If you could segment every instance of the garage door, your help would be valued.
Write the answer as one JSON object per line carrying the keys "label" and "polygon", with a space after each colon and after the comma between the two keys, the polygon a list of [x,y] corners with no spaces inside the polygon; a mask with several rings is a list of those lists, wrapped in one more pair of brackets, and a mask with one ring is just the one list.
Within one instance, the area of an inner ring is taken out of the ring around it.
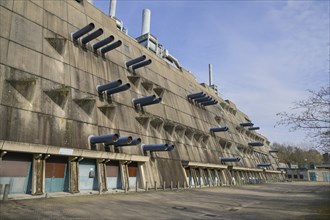
{"label": "garage door", "polygon": [[128,165],[129,181],[129,186],[131,189],[136,187],[136,183],[138,170],[137,163],[135,162],[133,162]]}
{"label": "garage door", "polygon": [[10,193],[13,194],[15,193],[20,194],[24,194],[31,193],[32,174],[31,170],[32,166],[32,155],[27,154],[9,153],[4,156],[0,162],[0,184],[10,184]]}
{"label": "garage door", "polygon": [[98,188],[98,181],[96,169],[96,160],[94,159],[85,159],[79,162],[79,184],[80,190],[97,190]]}
{"label": "garage door", "polygon": [[63,157],[50,157],[50,158],[46,160],[45,179],[45,184],[46,192],[59,192],[68,191],[68,187],[67,162],[67,158]]}
{"label": "garage door", "polygon": [[106,164],[107,181],[107,185],[108,189],[120,189],[122,188],[120,170],[119,165],[119,161],[110,161],[110,162]]}

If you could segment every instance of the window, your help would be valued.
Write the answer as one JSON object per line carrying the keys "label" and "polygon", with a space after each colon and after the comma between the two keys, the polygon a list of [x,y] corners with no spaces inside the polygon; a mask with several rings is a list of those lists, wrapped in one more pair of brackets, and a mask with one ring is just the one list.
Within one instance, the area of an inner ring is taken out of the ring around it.
{"label": "window", "polygon": [[301,174],[299,175],[300,179],[304,179],[303,175]]}
{"label": "window", "polygon": [[289,174],[287,175],[290,180],[292,177],[292,176],[293,175]]}
{"label": "window", "polygon": [[294,177],[294,179],[298,179],[298,175],[295,174]]}
{"label": "window", "polygon": [[124,45],[124,51],[128,53],[130,52],[129,46],[125,44]]}

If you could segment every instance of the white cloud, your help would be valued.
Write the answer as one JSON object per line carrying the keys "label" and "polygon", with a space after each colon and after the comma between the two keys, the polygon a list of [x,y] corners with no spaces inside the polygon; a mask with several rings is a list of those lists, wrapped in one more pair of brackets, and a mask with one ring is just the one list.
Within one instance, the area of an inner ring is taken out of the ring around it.
{"label": "white cloud", "polygon": [[[328,50],[327,45],[329,42],[329,16],[322,6],[327,4],[318,5],[314,2],[308,2],[288,1],[286,6],[276,9],[270,10],[265,18],[272,27],[274,36],[270,39],[259,39],[259,42],[248,41],[244,38],[235,37],[232,43],[231,50],[235,52],[241,51],[240,57],[244,54],[248,54],[240,67],[235,69],[239,71],[234,77],[226,77],[227,82],[223,86],[224,95],[231,99],[244,111],[253,119],[264,126],[266,130],[263,133],[273,141],[301,142],[305,135],[301,132],[293,134],[288,132],[287,128],[272,128],[278,119],[274,116],[278,112],[288,110],[295,100],[306,98],[306,89],[317,89],[329,82],[328,67]],[[220,76],[218,81],[222,81]]]}
{"label": "white cloud", "polygon": [[177,1],[165,2],[124,1],[121,3],[117,2],[117,7],[125,6],[117,11],[132,33],[139,33],[142,8],[147,7],[152,8],[151,30],[165,47],[176,57],[185,68],[191,70],[200,82],[207,82],[207,63],[213,63],[214,79],[224,97],[231,100],[257,124],[262,127],[261,133],[266,136],[272,141],[300,143],[304,138],[302,133],[289,133],[287,128],[273,127],[278,119],[274,116],[277,112],[289,110],[295,100],[303,99],[307,94],[306,89],[316,89],[329,81],[328,69],[329,65],[329,3],[325,1],[238,1],[209,1],[197,2]]}

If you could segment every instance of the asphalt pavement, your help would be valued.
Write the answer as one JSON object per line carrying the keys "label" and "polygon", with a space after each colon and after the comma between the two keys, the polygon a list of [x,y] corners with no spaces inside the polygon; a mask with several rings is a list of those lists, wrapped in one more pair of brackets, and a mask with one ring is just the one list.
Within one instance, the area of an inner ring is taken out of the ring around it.
{"label": "asphalt pavement", "polygon": [[58,220],[63,219],[82,220],[93,219],[101,220],[106,219],[200,219],[234,219],[245,220],[291,219],[330,220],[330,183],[303,182],[286,182],[284,183],[272,183],[257,185],[250,185],[230,187],[216,187],[197,189],[191,189],[167,191],[157,191],[121,193],[113,194],[76,196],[9,201],[0,203],[0,219],[27,220],[50,219]]}

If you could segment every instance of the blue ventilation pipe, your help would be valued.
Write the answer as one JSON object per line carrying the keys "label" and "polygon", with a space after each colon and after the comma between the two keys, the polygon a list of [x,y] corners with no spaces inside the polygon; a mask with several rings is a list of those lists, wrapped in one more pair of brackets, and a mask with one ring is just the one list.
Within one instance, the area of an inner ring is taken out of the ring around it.
{"label": "blue ventilation pipe", "polygon": [[187,98],[192,100],[198,98],[204,97],[207,95],[202,92],[197,92],[199,93],[194,93],[187,95]]}
{"label": "blue ventilation pipe", "polygon": [[159,98],[155,99],[149,102],[145,102],[140,104],[141,107],[150,105],[157,104],[161,102],[162,98]]}
{"label": "blue ventilation pipe", "polygon": [[272,165],[270,164],[257,164],[258,167],[270,167]]}
{"label": "blue ventilation pipe", "polygon": [[104,55],[106,54],[104,53],[111,52],[109,51],[113,50],[122,45],[122,41],[119,40],[109,45],[102,48],[101,50],[101,54]]}
{"label": "blue ventilation pipe", "polygon": [[104,146],[114,145],[119,144],[131,144],[131,143],[133,139],[131,136],[123,136],[125,137],[120,137],[120,138],[114,141],[106,142],[105,141]]}
{"label": "blue ventilation pipe", "polygon": [[218,158],[222,161],[220,162],[239,162],[240,160],[240,158],[220,158],[222,157]]}
{"label": "blue ventilation pipe", "polygon": [[261,128],[259,127],[252,127],[248,128],[248,130],[259,130]]}
{"label": "blue ventilation pipe", "polygon": [[139,104],[140,105],[146,103],[148,103],[156,99],[156,96],[154,95],[150,96],[146,96],[141,98],[134,99],[133,97],[133,103],[135,106]]}
{"label": "blue ventilation pipe", "polygon": [[112,81],[106,84],[102,85],[98,85],[96,86],[96,90],[100,93],[101,93],[107,90],[112,89],[121,85],[122,84],[122,80],[119,79],[119,80]]}
{"label": "blue ventilation pipe", "polygon": [[263,143],[259,142],[249,142],[248,145],[251,146],[263,146]]}
{"label": "blue ventilation pipe", "polygon": [[146,59],[146,56],[144,55],[141,56],[136,58],[128,61],[126,63],[126,67],[128,67],[132,65],[140,62]]}
{"label": "blue ventilation pipe", "polygon": [[213,101],[204,102],[200,103],[201,105],[206,106],[210,105],[214,105],[218,103],[218,101],[212,100]]}
{"label": "blue ventilation pipe", "polygon": [[115,148],[116,147],[129,146],[137,145],[141,143],[141,138],[132,138],[132,140],[130,142],[125,140],[126,137],[123,137],[122,141],[120,137],[117,142],[114,143]]}
{"label": "blue ventilation pipe", "polygon": [[152,60],[150,59],[145,61],[144,61],[133,65],[132,68],[133,71],[136,69],[146,66],[152,63]]}
{"label": "blue ventilation pipe", "polygon": [[113,37],[112,35],[108,37],[94,44],[93,44],[92,48],[93,46],[93,50],[96,50],[106,45],[107,44],[111,43],[114,39],[114,35]]}
{"label": "blue ventilation pipe", "polygon": [[227,127],[220,127],[218,128],[210,128],[210,132],[224,132],[229,130],[229,128]]}
{"label": "blue ventilation pipe", "polygon": [[108,96],[113,94],[128,90],[130,88],[130,84],[128,83],[111,89],[105,91],[105,92]]}
{"label": "blue ventilation pipe", "polygon": [[119,136],[118,134],[111,134],[107,135],[103,135],[99,136],[90,135],[88,138],[88,140],[91,146],[95,147],[95,144],[100,143],[113,142],[118,140]]}
{"label": "blue ventilation pipe", "polygon": [[240,126],[245,127],[252,127],[254,124],[251,122],[246,122],[244,123],[240,123]]}
{"label": "blue ventilation pipe", "polygon": [[212,101],[212,97],[206,96],[208,97],[203,97],[194,99],[195,102],[198,103],[207,102]]}
{"label": "blue ventilation pipe", "polygon": [[143,144],[142,147],[143,151],[172,151],[174,149],[174,145],[172,144],[151,144],[147,145]]}
{"label": "blue ventilation pipe", "polygon": [[72,32],[72,37],[74,40],[78,40],[77,39],[91,31],[95,27],[94,23],[91,23],[89,24],[84,27],[73,33]]}
{"label": "blue ventilation pipe", "polygon": [[101,35],[103,34],[103,30],[104,29],[100,28],[99,29],[95,31],[87,36],[81,39],[81,43],[85,45],[86,44],[94,39],[95,39]]}

